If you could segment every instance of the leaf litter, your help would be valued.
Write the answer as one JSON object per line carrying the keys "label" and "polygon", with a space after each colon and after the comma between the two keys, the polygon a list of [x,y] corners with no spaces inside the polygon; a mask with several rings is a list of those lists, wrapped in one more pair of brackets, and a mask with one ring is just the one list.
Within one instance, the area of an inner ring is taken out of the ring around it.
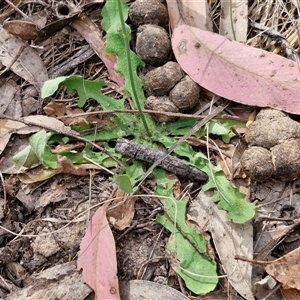
{"label": "leaf litter", "polygon": [[[83,106],[87,105],[87,101],[90,101],[90,98],[98,99],[99,100],[98,102],[103,108],[103,104],[104,105],[104,109],[108,109],[111,104],[113,108],[115,107],[119,109],[124,109],[124,101],[126,98],[126,94],[124,98],[121,97],[124,91],[121,93],[119,93],[119,91],[112,90],[108,92],[118,97],[118,98],[122,98],[119,101],[120,101],[118,105],[115,103],[109,100],[111,98],[102,95],[96,94],[95,94],[91,97],[86,94],[86,88],[85,84],[90,85],[95,87],[95,89],[102,90],[105,88],[104,83],[105,82],[101,83],[97,82],[95,83],[84,81],[80,79],[79,78],[75,79],[76,84],[73,85],[73,88],[70,88],[68,91],[70,95],[71,96],[69,96],[63,92],[65,91],[61,88],[61,83],[65,80],[67,80],[71,77],[64,77],[66,78],[61,79],[63,78],[57,79],[61,81],[57,84],[57,85],[55,89],[53,89],[53,93],[57,91],[56,90],[59,86],[60,88],[59,93],[61,93],[61,97],[67,96],[67,99],[72,99],[72,97],[74,97],[76,101],[76,94],[72,93],[73,89],[76,88],[76,89],[79,87],[80,100],[78,105],[82,107],[85,107]],[[101,157],[95,156],[95,152],[94,154],[90,147],[89,149],[88,147],[84,149],[85,153],[83,153],[80,155],[74,155],[75,151],[76,153],[75,147],[73,150],[71,149],[67,159],[70,162],[68,169],[65,164],[62,168],[63,169],[70,173],[75,172],[76,174],[76,165],[81,167],[82,166],[83,166],[84,159],[87,159],[83,156],[87,157],[86,154],[94,156],[92,157],[87,158],[92,161],[92,165],[96,166],[98,164],[104,164],[111,167],[117,167],[116,162],[112,162],[110,157],[108,156],[110,155],[101,155]],[[200,28],[204,29],[201,27],[202,26],[205,24],[207,25],[206,30],[208,29],[212,30],[212,24],[213,24],[215,27],[217,23],[218,25],[218,22],[216,22],[216,16],[217,14],[218,16],[219,6],[218,8],[219,2],[220,1],[210,1],[207,5],[206,2],[203,2],[205,6],[204,9],[205,10],[201,9],[200,13],[191,3],[189,7],[189,1],[179,1],[175,4],[181,5],[184,4],[183,6],[184,10],[183,10],[185,15],[193,14],[196,13],[196,15],[199,14],[204,17],[203,18],[199,18],[203,21],[204,20]],[[12,182],[14,181],[11,178],[10,181],[8,179],[7,184],[7,190],[10,191],[11,194],[9,195],[18,195],[17,199],[19,199],[23,204],[25,206],[30,210],[33,211],[34,209],[34,205],[31,204],[39,198],[38,192],[37,194],[34,193],[36,188],[33,186],[29,186],[28,184],[24,190],[20,188],[19,187],[19,191],[16,191],[16,188],[17,184]],[[240,220],[240,222],[244,222],[247,218],[248,220],[253,217],[254,209],[253,211],[254,206],[252,206],[246,207],[246,209],[240,209],[244,207],[243,206],[239,206],[241,207],[235,211],[230,208],[231,206],[230,202],[229,202],[225,199],[220,198],[220,194],[219,196],[215,196],[211,201],[218,201],[219,203],[219,207],[223,207],[223,210],[225,207],[226,211],[228,208],[228,216],[235,220],[235,221]],[[36,153],[40,161],[44,163],[46,165],[53,167],[57,166],[57,162],[56,164],[54,159],[53,161],[54,156],[51,154],[54,154],[46,151],[48,148],[48,146],[44,143],[49,139],[49,136],[47,134],[43,133],[43,135],[41,135],[37,138],[33,149],[35,148],[37,149],[37,153]],[[114,136],[117,137],[123,136],[129,133],[128,132],[127,133],[128,128],[125,128],[124,125],[124,121],[126,121],[127,123],[128,118],[126,119],[125,115],[121,114],[115,115],[118,117],[123,121],[123,125],[122,122],[117,123],[119,127],[119,128],[110,127],[109,130],[104,131],[99,133],[95,135],[94,133],[90,133],[84,136],[89,137],[90,137],[94,139],[96,136],[96,139],[101,139],[105,140],[110,139]],[[266,101],[262,100],[258,105],[259,106],[264,106],[277,107],[290,113],[293,107],[293,111],[291,112],[297,113],[297,105],[295,105],[295,102],[290,105],[289,107],[289,103],[292,103],[288,100],[292,100],[290,98],[288,99],[287,100],[286,106],[282,106],[284,105],[280,102],[276,102],[277,100],[278,99],[274,97],[270,103]],[[291,207],[293,206],[290,204],[295,204],[293,198],[292,200],[292,196],[290,196],[289,204],[284,205],[286,209],[285,210],[283,209],[275,208],[274,213],[275,211],[275,217],[273,216],[276,219],[276,213],[278,215],[277,218],[285,218],[281,216],[284,216],[289,215],[290,217],[289,219],[293,218],[292,217],[291,213],[288,212],[295,211],[297,212],[297,206],[296,208],[295,206],[293,210],[288,210],[288,205]],[[133,175],[131,172],[131,177],[128,177],[129,172],[128,174],[122,175],[123,174],[118,175],[120,179],[127,179],[123,182],[125,182],[125,184],[124,188],[134,188],[135,181],[138,180],[139,177],[132,177]],[[255,105],[255,99],[258,98],[258,94],[252,94],[254,95],[254,99],[251,99],[251,103],[247,102],[242,102],[244,101],[243,99],[238,97],[232,96],[232,89],[227,91],[224,86],[225,91],[227,92],[226,97],[230,99],[232,99],[238,102],[241,101],[241,103],[246,103],[249,105]],[[265,20],[267,15],[273,12],[272,11],[270,8],[272,8],[272,6],[267,6],[263,9],[260,5],[260,13],[262,16],[262,20]],[[206,162],[205,160],[203,161],[203,157],[199,156],[194,158],[197,158],[193,160],[190,157],[190,163],[195,163],[199,166],[203,168],[203,163],[205,164]],[[182,156],[190,155],[192,154],[188,152],[191,151],[187,148],[181,146],[181,148],[178,148],[175,152]],[[81,127],[82,125],[82,130],[93,131],[92,125],[92,121],[87,121],[84,125],[84,122],[79,124]],[[54,134],[52,138],[51,136],[51,143],[59,143],[63,142],[66,143],[70,142],[68,140],[64,140],[60,137],[57,138]],[[28,71],[30,72],[27,74],[25,73],[20,75],[15,71],[18,75],[23,77],[25,80],[34,84],[36,82],[32,80],[30,81],[30,78],[32,71]],[[171,238],[169,242],[169,250],[173,248],[173,250],[180,251],[180,248],[177,248],[176,245],[176,238],[175,241],[175,245]],[[170,146],[171,140],[165,140],[160,137],[161,138],[157,138],[157,142],[158,141],[168,147]],[[104,143],[103,144],[104,148],[109,153],[115,155],[117,154],[113,151],[113,150],[108,144]],[[45,199],[45,202],[40,202],[39,206],[42,210],[49,204],[46,204],[50,202],[46,201],[47,196],[46,195],[40,199]],[[205,37],[209,40],[210,39],[212,39],[212,33],[211,33],[207,31],[205,32],[201,32],[202,38]],[[60,194],[62,195],[57,195],[57,197],[53,198],[55,204],[55,201],[59,202],[64,200],[65,198],[64,193]],[[269,20],[265,23],[271,27],[275,27],[277,30],[282,31],[282,27],[284,29],[288,29],[285,24],[280,28],[277,27],[273,24],[270,25]],[[174,9],[172,13],[169,10],[169,13],[171,22],[171,26],[172,24],[174,27],[174,22],[172,22],[172,18],[174,21],[174,17],[176,20],[176,14],[174,14]],[[186,282],[186,286],[187,286],[193,291],[197,291],[197,288],[199,287],[192,287],[191,282],[187,281]],[[173,222],[167,226],[170,230],[170,231],[174,230],[174,226],[178,222],[173,220]],[[249,9],[249,14],[254,13],[252,12],[256,9],[255,6],[256,3],[254,2],[251,7],[247,8]],[[211,24],[210,18],[209,18],[207,13],[203,13],[203,12],[207,12],[209,11],[217,13],[214,15],[213,13],[212,16],[212,22]],[[180,264],[179,266],[184,269],[185,269],[186,265],[186,262],[181,260],[180,259]],[[292,39],[292,35],[290,30],[288,34],[290,35],[289,40],[289,42],[292,44],[290,45],[295,45],[293,40]],[[283,63],[286,64],[286,60],[279,58],[281,57],[276,55],[275,62],[281,59],[282,64]],[[253,44],[258,40],[260,36],[258,35],[259,36],[254,36],[254,37],[249,43],[251,42]],[[271,42],[266,39],[262,38],[261,39],[261,43],[264,43],[268,45]],[[281,51],[279,50],[280,46],[274,46],[272,50],[273,50],[274,53]],[[187,28],[183,26],[184,30],[187,32],[185,33],[189,33],[191,24],[189,23]],[[221,179],[217,177],[217,181],[215,178],[215,182],[219,181],[220,183],[221,181],[223,185],[225,181],[221,175]],[[276,183],[274,185],[269,187],[270,189],[270,191],[275,190],[276,190],[276,186],[280,184]],[[232,16],[228,19],[228,15],[226,20],[231,27],[232,23]],[[186,68],[184,66],[186,62],[187,64],[188,59],[184,62],[181,62],[182,68],[188,73],[190,72],[184,69]],[[210,77],[212,81],[217,79],[218,78],[218,74],[215,73],[212,77]],[[235,287],[235,286],[232,282],[232,284],[236,290],[237,291],[241,291],[240,294],[244,294],[243,293],[241,290],[241,287]],[[231,14],[234,15],[236,7],[234,7],[235,3],[235,1],[232,1],[232,5],[233,5],[232,9],[234,9]],[[240,45],[238,46],[233,42],[231,42],[227,44],[229,44],[234,48],[236,47],[240,47]],[[133,128],[129,128],[129,132],[131,131],[132,132],[137,131],[137,128],[133,126],[131,127]],[[178,262],[174,261],[173,264],[174,269],[178,268]],[[175,259],[175,260],[180,258],[179,252],[172,258]],[[218,92],[218,89],[215,89],[215,86],[212,86],[211,90],[216,93]],[[138,118],[133,117],[131,116],[133,123],[137,121],[139,122]],[[298,189],[296,189],[297,187],[295,182],[295,185],[291,191],[291,195],[294,193],[292,192]],[[236,193],[234,193],[230,194],[234,197],[238,195],[238,199],[239,198],[242,196]],[[125,226],[129,226],[131,217],[131,214],[128,220]],[[223,192],[226,191],[225,195],[226,194],[227,194],[227,190],[225,188],[222,193],[222,191],[219,188],[219,191],[221,191],[221,195],[224,195],[224,193]],[[100,34],[99,34],[94,31],[92,31],[89,33],[97,35],[97,33],[99,38],[100,36]],[[49,221],[55,224],[55,222],[53,218],[48,218]],[[234,49],[230,48],[228,52],[230,53],[234,53]],[[14,60],[14,59],[18,60],[17,56],[12,60],[10,62],[13,66]],[[172,7],[174,8],[174,5],[171,5],[170,1],[169,4],[169,9],[172,9]],[[275,79],[280,82],[280,77],[276,77],[276,75],[274,75]],[[111,118],[114,122],[118,122],[116,117]],[[111,64],[110,66],[107,66],[108,69],[111,68],[112,72],[114,68],[113,68]],[[153,122],[152,124],[149,118],[148,120],[151,124],[150,129],[151,130],[152,130]],[[128,178],[134,178],[134,180],[132,182],[128,181]],[[275,57],[275,56],[270,56],[268,52],[267,53],[267,57],[271,58]],[[267,198],[267,195],[269,196],[271,194],[269,193],[270,194],[264,194],[263,198]],[[105,108],[105,103],[106,99],[108,102],[107,108]],[[142,133],[141,136],[137,138],[136,142],[141,140]],[[184,219],[184,213],[181,219],[180,217],[180,221],[181,223]],[[86,35],[86,39],[88,37],[87,32],[83,32],[83,35]],[[185,133],[187,132],[185,130],[184,132],[184,127],[181,127],[182,132]],[[201,41],[197,39],[195,42],[195,44],[196,46],[199,41],[201,42]],[[78,201],[79,208],[82,204],[81,201]],[[44,154],[48,154],[44,156],[39,155],[44,151]],[[212,275],[212,279],[216,279],[216,275]],[[295,13],[295,9],[294,6],[292,6],[291,11],[294,10]],[[199,27],[199,24],[193,24],[193,26]],[[122,181],[118,181],[120,185],[124,184]],[[130,85],[127,85],[127,89],[131,89]],[[174,132],[174,128],[173,130],[171,125],[170,127],[170,130]],[[170,271],[168,272],[170,272],[168,276],[172,276],[172,272]],[[132,89],[129,93],[134,94],[134,92]],[[89,171],[85,174],[91,174],[92,171]],[[175,46],[173,50],[175,53],[176,56],[176,51]],[[33,96],[34,98],[37,94],[33,92]],[[209,187],[212,183],[213,181],[210,182],[207,187]],[[271,225],[274,221],[270,220],[272,221],[268,221]],[[223,40],[225,45],[228,43],[226,42],[228,41]],[[201,86],[204,81],[204,87],[208,88],[205,86],[205,82],[204,80],[201,84]],[[222,262],[222,256],[220,253],[219,255]],[[127,163],[123,159],[121,163]],[[73,182],[73,186],[77,186],[77,184]],[[54,185],[53,183],[52,188],[55,189],[55,184]],[[238,214],[239,214],[242,213],[240,217],[238,219]],[[215,240],[217,241],[218,240],[217,236],[215,236]],[[283,95],[286,95],[284,91],[286,90],[282,91]],[[7,141],[9,141],[10,137],[11,136],[8,136]],[[91,197],[89,195],[88,197],[90,200],[88,201],[91,201]],[[11,229],[17,231],[15,230],[19,230],[15,228],[11,228]],[[142,94],[141,96],[140,94],[141,99],[144,99]],[[161,128],[163,128],[162,126],[160,129],[160,134],[162,133]],[[138,169],[135,169],[141,171],[141,169],[139,166]],[[200,19],[198,18],[194,18],[194,20],[198,20]],[[270,20],[274,22],[274,18],[270,18],[272,19]],[[25,62],[21,62],[21,64],[25,65]],[[100,123],[100,119],[95,122]],[[28,142],[23,142],[23,147],[26,143]],[[77,175],[81,174],[82,175],[84,173],[77,173]],[[249,296],[251,293],[251,291],[246,293],[248,293]],[[175,34],[176,32],[175,28],[173,33]],[[11,66],[9,64],[5,64],[9,67]],[[95,172],[97,168],[95,166],[94,170]],[[222,5],[225,5],[225,3],[221,2]],[[95,106],[94,110],[97,109],[97,106]],[[55,179],[53,179],[52,183],[55,182]],[[262,216],[262,217],[266,217],[263,213]],[[285,226],[285,224],[282,224],[280,223],[280,225]],[[59,244],[57,245],[61,245],[61,243],[56,241]],[[84,8],[84,6],[78,8],[80,8],[80,9]],[[215,36],[216,38],[216,35],[213,35],[213,40]],[[180,61],[177,56],[178,63]],[[204,78],[207,74],[203,74]],[[126,172],[128,169],[128,165],[126,168]],[[164,183],[162,183],[162,187],[164,187]],[[258,20],[257,16],[255,20],[258,21]],[[221,93],[220,95],[222,96],[222,95],[224,96],[225,95]],[[275,4],[278,5],[282,5],[278,3]],[[140,93],[140,89],[138,89],[139,94]],[[55,125],[53,128],[55,132]],[[158,133],[153,132],[154,135]],[[3,149],[4,151],[5,146],[4,144]],[[126,211],[126,206],[122,209],[125,209]],[[292,26],[289,27],[293,30]],[[285,51],[288,52],[289,48]],[[35,180],[36,179],[33,179],[33,184]],[[255,196],[254,199],[252,198],[251,200],[255,200]],[[241,22],[245,20],[243,20],[238,21]],[[224,30],[224,28],[219,29],[222,30]],[[246,53],[249,53],[247,49]],[[9,70],[5,70],[6,73]],[[128,77],[128,75],[125,75],[125,77]],[[70,84],[74,84],[71,82],[70,80]],[[134,102],[136,102],[136,99],[134,99]],[[168,189],[171,191],[172,193],[172,189]],[[251,223],[246,223],[249,224],[248,226],[250,226],[250,224]],[[186,239],[182,240],[186,242]],[[235,247],[239,249],[239,246]],[[225,268],[225,262],[224,264],[224,270]],[[15,115],[15,119],[17,116],[18,115]],[[206,169],[207,172],[210,170]],[[272,46],[272,44],[270,48],[271,50]],[[138,130],[143,130],[139,128]],[[118,158],[120,159],[121,157],[119,156]],[[50,191],[50,196],[51,194],[51,189]],[[249,209],[250,207],[251,207],[250,212]],[[47,218],[45,218],[45,222],[47,219]],[[280,222],[280,221],[276,220],[275,221]],[[176,249],[174,249],[174,244]],[[242,46],[241,49],[244,49]],[[297,72],[294,74],[297,75]],[[66,75],[64,74],[59,74],[62,75]],[[241,90],[238,91],[241,93]],[[7,145],[6,148],[5,150],[7,150]],[[5,156],[7,155],[4,152]],[[71,188],[72,184],[71,185],[69,188]],[[131,210],[132,213],[132,207],[130,210]],[[285,222],[285,220],[281,221],[284,222]],[[12,271],[12,265],[10,268],[11,268]],[[247,281],[243,282],[246,283],[247,283]],[[82,26],[84,25],[80,25],[78,26]],[[288,57],[288,53],[286,53],[287,55]],[[12,71],[14,71],[13,69],[12,67]],[[42,81],[44,80],[46,79],[42,79]],[[186,128],[190,128],[192,127],[188,127]],[[122,210],[121,208],[121,212],[122,214]],[[29,268],[27,264],[27,268]],[[227,271],[227,275],[228,277],[228,273]],[[229,281],[230,283],[230,279],[229,277]],[[284,50],[283,46],[282,49]],[[115,181],[117,178],[116,176]],[[262,207],[263,209],[263,206],[259,206]],[[234,213],[239,212],[236,214]],[[113,3],[116,4],[116,3],[117,2]],[[116,11],[116,9],[113,10]],[[273,14],[276,15],[276,14],[277,13]],[[59,49],[58,46],[57,49]],[[265,53],[265,52],[266,51],[262,52]],[[75,78],[74,76],[73,80]],[[138,80],[138,78],[135,79]],[[50,92],[49,96],[51,94]],[[176,128],[176,127],[177,126],[173,127]],[[64,149],[67,150],[67,149],[68,148]],[[60,162],[60,160],[57,161]],[[218,173],[221,174],[221,173],[222,172]],[[20,177],[22,175],[21,173]],[[11,184],[11,186],[8,185]],[[76,198],[77,197],[73,198],[76,199]],[[136,205],[138,205],[137,202]],[[264,212],[264,210],[261,211]],[[230,17],[230,12],[229,15]],[[174,41],[174,36],[173,39]],[[38,89],[39,91],[39,86]],[[80,91],[81,88],[81,93]],[[106,122],[106,124],[105,127],[107,124]],[[171,141],[174,142],[176,141]],[[74,153],[71,152],[73,151]],[[34,201],[29,201],[32,200]],[[225,202],[223,201],[226,200]],[[167,214],[165,217],[166,218]],[[175,217],[176,219],[176,214]],[[53,227],[48,227],[51,228]],[[268,10],[269,8],[269,12]],[[230,19],[231,17],[231,21]],[[96,158],[96,162],[95,160]],[[197,160],[198,158],[198,162]],[[127,180],[127,184],[126,182]],[[15,192],[14,190],[15,188]],[[173,242],[173,246],[172,245]]]}

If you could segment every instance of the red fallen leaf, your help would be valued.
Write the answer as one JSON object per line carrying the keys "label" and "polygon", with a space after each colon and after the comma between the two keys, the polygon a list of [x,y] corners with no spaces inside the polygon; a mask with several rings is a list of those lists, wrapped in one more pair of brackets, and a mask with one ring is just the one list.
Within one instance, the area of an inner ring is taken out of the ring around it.
{"label": "red fallen leaf", "polygon": [[106,211],[109,203],[106,203],[97,210],[90,222],[80,246],[80,251],[78,256],[77,269],[83,269],[83,280],[95,291],[96,299],[120,300],[117,274],[117,266],[115,242],[106,217]]}
{"label": "red fallen leaf", "polygon": [[259,49],[254,48],[228,39],[220,35],[194,27],[188,26],[181,17],[174,28],[172,40],[172,46],[176,59],[183,69],[195,82],[218,95],[231,100],[248,105],[263,107],[269,107],[300,115],[300,102],[299,98],[300,88],[300,64],[275,54]]}

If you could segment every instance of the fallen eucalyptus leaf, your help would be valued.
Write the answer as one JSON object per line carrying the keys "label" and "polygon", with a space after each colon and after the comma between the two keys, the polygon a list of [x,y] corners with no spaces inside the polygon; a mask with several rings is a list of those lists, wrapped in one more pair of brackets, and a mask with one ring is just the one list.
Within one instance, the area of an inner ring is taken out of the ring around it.
{"label": "fallen eucalyptus leaf", "polygon": [[178,62],[186,73],[195,81],[200,85],[218,95],[231,100],[248,105],[263,107],[269,107],[300,115],[299,95],[300,89],[300,64],[289,60],[283,57],[230,40],[220,35],[193,27],[186,25],[181,18],[173,30],[172,45],[174,53]]}
{"label": "fallen eucalyptus leaf", "polygon": [[107,221],[106,214],[107,207],[109,203],[106,203],[97,210],[90,222],[80,246],[80,252],[78,256],[78,269],[83,269],[83,279],[89,286],[93,288],[97,299],[103,299],[120,300],[117,275],[116,251],[114,239],[108,223]]}

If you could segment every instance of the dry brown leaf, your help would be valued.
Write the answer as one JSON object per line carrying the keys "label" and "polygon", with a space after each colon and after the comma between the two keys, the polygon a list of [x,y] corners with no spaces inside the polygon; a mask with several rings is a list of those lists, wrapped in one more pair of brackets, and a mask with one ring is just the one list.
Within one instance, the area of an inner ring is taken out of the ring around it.
{"label": "dry brown leaf", "polygon": [[19,132],[19,129],[22,133],[23,134],[27,134],[35,132],[41,129],[37,127],[31,127],[24,124],[20,122],[13,121],[4,119],[0,119],[0,153],[2,153],[10,139],[11,135]]}
{"label": "dry brown leaf", "polygon": [[278,259],[268,263],[264,268],[267,273],[272,276],[278,281],[292,288],[300,290],[300,247],[299,247],[283,256]]}
{"label": "dry brown leaf", "polygon": [[19,97],[20,93],[20,87],[12,80],[7,80],[3,83],[1,82],[2,80],[0,82],[0,96],[1,94],[0,101],[0,114],[4,114],[8,108],[10,104],[11,103],[12,103],[15,98]]}
{"label": "dry brown leaf", "polygon": [[16,300],[25,299],[29,300],[46,299],[69,299],[67,300],[85,299],[91,293],[91,289],[87,285],[82,282],[82,276],[76,269],[75,263],[74,261],[63,264],[59,264],[55,266],[42,271],[34,273],[31,277],[31,284],[28,285],[9,294],[9,300]]}
{"label": "dry brown leaf", "polygon": [[[220,165],[225,175],[228,180],[231,180],[233,176],[232,171],[232,161],[231,157],[229,157],[223,154],[220,151],[216,154],[215,159],[217,164]],[[215,144],[217,145],[220,150],[227,151],[225,152],[232,155],[234,151],[235,147],[233,144],[225,144],[223,141],[219,140],[214,140]]]}
{"label": "dry brown leaf", "polygon": [[71,174],[81,176],[85,176],[89,175],[91,170],[102,171],[103,169],[93,164],[86,164],[74,165],[72,161],[68,158],[63,156],[59,156],[58,159],[58,171],[59,169],[61,173],[67,174]]}
{"label": "dry brown leaf", "polygon": [[68,151],[80,149],[81,151],[84,147],[86,145],[82,142],[72,142],[74,143],[66,144],[59,144],[53,149],[51,149],[51,152],[54,154],[58,154],[62,152],[68,152]]}
{"label": "dry brown leaf", "polygon": [[110,221],[113,225],[113,226],[119,230],[123,230],[128,227],[129,227],[131,223],[134,216],[135,210],[134,206],[135,202],[138,198],[134,196],[128,196],[126,199],[126,193],[120,189],[118,189],[115,194],[115,199],[112,204],[114,210],[108,211],[107,216]]}
{"label": "dry brown leaf", "polygon": [[247,148],[248,146],[246,142],[242,139],[240,139],[234,149],[231,161],[233,178],[235,179],[238,178],[246,178],[246,176],[243,171],[240,165],[240,159],[242,155]]}
{"label": "dry brown leaf", "polygon": [[87,15],[83,14],[72,22],[71,26],[79,32],[86,40],[107,67],[110,79],[117,83],[120,87],[124,85],[124,77],[119,73],[115,72],[115,66],[117,63],[117,59],[113,56],[109,56],[105,53],[104,48],[105,48],[105,44],[103,40],[102,33],[99,28],[95,25]]}
{"label": "dry brown leaf", "polygon": [[44,111],[48,117],[58,117],[64,124],[68,126],[70,125],[75,126],[92,124],[100,128],[105,126],[111,124],[110,118],[100,118],[95,114],[85,113],[83,109],[77,108],[66,107],[65,103],[59,103],[52,101],[44,107]]}
{"label": "dry brown leaf", "polygon": [[257,264],[262,265],[267,273],[284,285],[288,287],[293,288],[300,290],[300,246],[294,250],[281,257],[278,259],[271,261],[265,261],[253,259],[238,255],[236,255],[235,259],[246,261]]}
{"label": "dry brown leaf", "polygon": [[24,40],[32,40],[36,38],[40,35],[40,31],[39,30],[35,24],[29,21],[19,20],[13,20],[6,22],[3,24],[3,28],[13,35],[18,36]]}
{"label": "dry brown leaf", "polygon": [[291,289],[289,288],[287,289],[283,287],[281,288],[281,292],[283,295],[285,300],[299,300],[300,298],[300,291],[296,289]]}

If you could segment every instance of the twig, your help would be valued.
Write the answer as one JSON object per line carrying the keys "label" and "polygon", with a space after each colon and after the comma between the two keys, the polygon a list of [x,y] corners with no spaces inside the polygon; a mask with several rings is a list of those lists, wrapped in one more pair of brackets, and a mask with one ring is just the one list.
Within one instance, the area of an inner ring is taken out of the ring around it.
{"label": "twig", "polygon": [[[4,207],[4,211],[6,208],[7,200],[7,196],[5,183],[3,175],[1,171],[0,172],[0,178],[2,183],[3,189],[3,193]],[[3,156],[0,160],[0,165],[4,160],[5,159]]]}
{"label": "twig", "polygon": [[122,138],[118,138],[115,148],[116,152],[126,156],[151,163],[159,162],[157,166],[161,167],[179,176],[193,180],[204,182],[208,180],[208,176],[200,170],[194,167],[186,165],[181,160],[176,157],[170,156],[165,156],[166,152],[151,148]]}
{"label": "twig", "polygon": [[169,155],[183,142],[185,141],[196,132],[203,126],[212,119],[219,113],[222,111],[229,105],[230,101],[228,101],[224,104],[219,106],[210,114],[204,117],[202,121],[201,121],[197,124],[187,133],[183,136],[175,143],[169,148],[167,152],[154,163],[147,171],[142,178],[138,186],[140,186],[144,179],[148,177],[157,166]]}
{"label": "twig", "polygon": [[[73,118],[92,115],[104,114],[123,113],[127,113],[131,114],[135,113],[139,113],[139,111],[134,109],[132,110],[119,110],[115,110],[95,111],[76,114],[72,114],[61,116],[57,116],[57,119],[63,120],[64,119]],[[175,117],[188,118],[198,120],[202,120],[207,116],[200,115],[196,115],[199,113],[198,112],[194,114],[174,113],[170,112],[164,112],[151,110],[143,109],[142,112],[145,113],[163,115]],[[248,120],[244,118],[238,116],[234,116],[226,114],[225,114],[221,116],[216,116],[215,119],[222,120],[234,120],[244,122],[246,123]]]}
{"label": "twig", "polygon": [[55,78],[59,76],[61,76],[68,73],[69,72],[81,63],[86,61],[89,58],[94,55],[94,50],[88,45],[86,45],[71,57],[68,59],[63,61],[62,63],[55,66],[50,70],[49,75],[50,78]]}

